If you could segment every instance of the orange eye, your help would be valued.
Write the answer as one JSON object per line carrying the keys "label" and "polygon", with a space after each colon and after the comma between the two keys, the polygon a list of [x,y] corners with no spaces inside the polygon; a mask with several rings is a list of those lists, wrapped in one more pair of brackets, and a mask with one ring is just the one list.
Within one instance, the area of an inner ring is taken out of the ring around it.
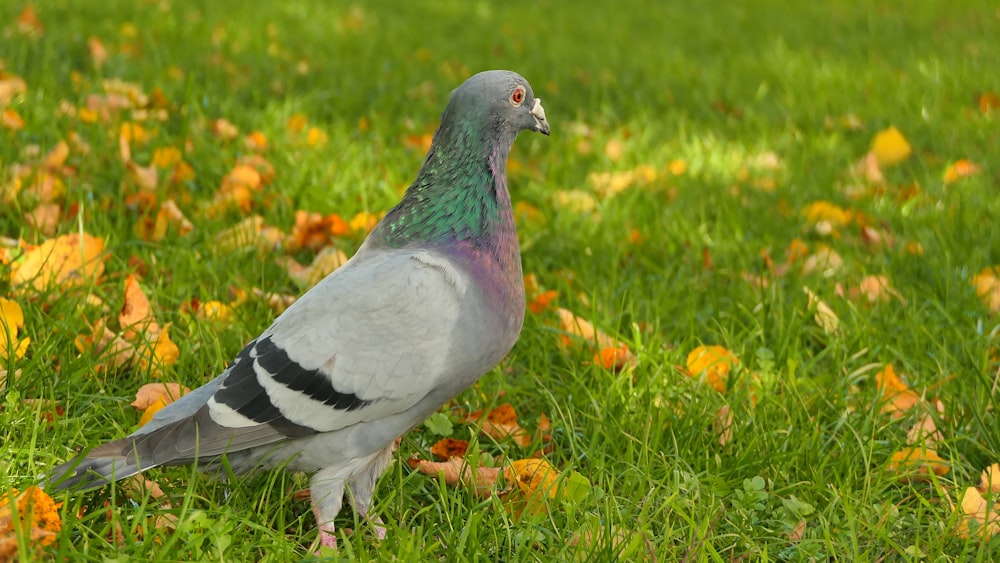
{"label": "orange eye", "polygon": [[519,106],[523,101],[525,97],[525,89],[521,87],[517,87],[511,94],[511,103],[515,106]]}

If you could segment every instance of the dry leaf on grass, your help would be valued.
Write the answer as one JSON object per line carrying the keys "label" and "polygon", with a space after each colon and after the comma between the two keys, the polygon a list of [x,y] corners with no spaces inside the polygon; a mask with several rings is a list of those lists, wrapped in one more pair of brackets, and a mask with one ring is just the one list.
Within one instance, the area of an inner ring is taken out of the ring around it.
{"label": "dry leaf on grass", "polygon": [[21,258],[14,262],[11,274],[11,285],[19,290],[28,285],[39,292],[55,286],[62,288],[96,282],[104,271],[104,240],[85,233],[75,233],[48,240],[36,247],[29,249]]}
{"label": "dry leaf on grass", "polygon": [[475,497],[484,498],[489,497],[492,493],[496,482],[500,475],[500,468],[477,467],[474,471],[465,458],[453,457],[446,461],[436,462],[425,460],[410,461],[411,467],[425,475],[441,475],[447,485],[458,486],[469,489]]}
{"label": "dry leaf on grass", "polygon": [[989,311],[993,314],[1000,313],[1000,266],[992,266],[985,268],[972,278],[972,283],[975,288],[976,293]]}
{"label": "dry leaf on grass", "polygon": [[477,411],[466,418],[470,421],[481,421],[481,431],[488,436],[499,441],[510,437],[515,443],[522,447],[530,446],[531,438],[529,433],[518,424],[518,418],[515,410],[511,404],[502,404],[490,411],[485,420],[481,420],[481,412]]}
{"label": "dry leaf on grass", "polygon": [[[44,546],[52,544],[61,528],[61,521],[57,512],[59,507],[47,494],[38,487],[32,486],[19,494],[16,489],[0,495],[0,561],[16,561],[18,552],[18,537],[14,529],[28,530],[29,541],[37,545]],[[11,500],[16,510],[12,510]]]}
{"label": "dry leaf on grass", "polygon": [[24,328],[24,319],[23,310],[16,301],[0,298],[0,360],[6,360],[12,356],[16,359],[21,359],[25,354],[31,338],[18,339],[18,332]]}
{"label": "dry leaf on grass", "polygon": [[814,319],[817,325],[821,327],[826,334],[831,334],[836,333],[839,327],[839,319],[835,312],[809,288],[804,286],[802,291],[808,296],[808,307],[814,310]]}
{"label": "dry leaf on grass", "polygon": [[886,468],[890,472],[897,474],[900,479],[912,481],[924,481],[929,480],[931,474],[942,476],[948,473],[950,468],[947,462],[939,456],[935,450],[924,447],[906,447],[892,454]]}
{"label": "dry leaf on grass", "polygon": [[456,457],[460,458],[464,457],[469,445],[468,441],[455,439],[446,437],[440,440],[433,445],[430,450],[431,454],[440,460],[447,460]]}
{"label": "dry leaf on grass", "polygon": [[893,418],[902,418],[911,409],[922,402],[920,395],[913,391],[908,386],[896,373],[892,364],[886,364],[886,366],[876,374],[876,386],[881,392],[883,402],[881,412],[889,415]]}
{"label": "dry leaf on grass", "polygon": [[985,539],[1000,533],[1000,512],[995,499],[991,502],[984,497],[980,490],[974,487],[968,487],[964,492],[960,500],[959,506],[954,510],[961,511],[956,532],[959,537],[967,538],[975,536],[981,536]]}
{"label": "dry leaf on grass", "polygon": [[736,355],[723,347],[714,345],[708,346],[703,345],[697,347],[688,354],[686,361],[686,374],[691,377],[702,378],[701,380],[720,392],[726,392],[728,378],[731,371],[739,367],[740,361]]}

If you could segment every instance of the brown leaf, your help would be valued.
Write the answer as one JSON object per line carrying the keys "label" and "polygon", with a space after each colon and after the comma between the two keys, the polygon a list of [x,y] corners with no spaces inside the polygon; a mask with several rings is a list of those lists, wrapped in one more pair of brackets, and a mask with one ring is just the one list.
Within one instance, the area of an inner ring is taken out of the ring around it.
{"label": "brown leaf", "polygon": [[467,440],[459,440],[447,437],[440,440],[431,447],[431,454],[441,460],[447,460],[453,457],[464,457],[469,444]]}
{"label": "brown leaf", "polygon": [[442,475],[446,484],[469,489],[475,497],[484,498],[491,496],[496,482],[500,475],[501,468],[478,467],[474,470],[464,458],[453,457],[446,461],[440,462],[421,460],[417,462],[416,470],[425,475]]}
{"label": "brown leaf", "polygon": [[138,337],[148,333],[155,334],[159,333],[160,329],[151,308],[151,304],[140,286],[134,274],[130,274],[125,281],[123,306],[118,317],[118,321],[124,336],[127,340],[134,341]]}

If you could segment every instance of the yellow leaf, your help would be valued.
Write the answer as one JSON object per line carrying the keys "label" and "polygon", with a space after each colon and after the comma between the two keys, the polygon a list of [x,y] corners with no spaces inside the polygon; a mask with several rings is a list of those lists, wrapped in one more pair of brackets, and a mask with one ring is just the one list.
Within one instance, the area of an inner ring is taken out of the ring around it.
{"label": "yellow leaf", "polygon": [[688,354],[686,361],[686,368],[689,376],[699,378],[704,377],[704,381],[719,392],[725,392],[729,373],[740,365],[740,360],[736,355],[723,347],[715,345],[707,346],[703,345],[697,347]]}
{"label": "yellow leaf", "polygon": [[18,303],[9,299],[0,298],[0,359],[7,360],[12,354],[15,359],[23,358],[30,340],[26,338],[19,341],[17,337],[19,330],[24,327],[24,318],[22,309]]}
{"label": "yellow leaf", "polygon": [[985,538],[1000,533],[1000,511],[995,500],[991,503],[974,487],[968,487],[962,496],[959,507],[955,511],[960,511],[961,515],[958,525],[957,533],[960,537],[967,538],[977,533]]}
{"label": "yellow leaf", "polygon": [[990,312],[994,314],[1000,313],[1000,266],[985,267],[981,272],[974,276],[971,280],[977,294]]}
{"label": "yellow leaf", "polygon": [[197,310],[196,317],[202,320],[224,322],[228,321],[233,317],[234,312],[231,306],[216,300],[204,302]]}
{"label": "yellow leaf", "polygon": [[580,190],[559,190],[554,195],[556,206],[562,210],[577,213],[588,213],[594,211],[597,204],[596,199],[590,193]]}
{"label": "yellow leaf", "polygon": [[156,399],[145,409],[138,423],[139,426],[143,426],[153,419],[153,415],[167,405],[163,399]]}
{"label": "yellow leaf", "polygon": [[515,483],[520,497],[511,498],[515,501],[512,507],[519,514],[526,510],[529,514],[538,514],[544,512],[547,505],[545,501],[550,498],[558,498],[558,482],[559,472],[544,459],[525,459],[515,461],[503,469],[504,478],[509,482]]}
{"label": "yellow leaf", "polygon": [[41,245],[28,250],[20,260],[16,262],[11,274],[11,285],[16,288],[27,285],[40,292],[55,285],[66,286],[74,286],[98,280],[104,270],[103,252],[104,248],[104,240],[85,233],[81,235],[75,233],[48,240]]}
{"label": "yellow leaf", "polygon": [[980,488],[984,493],[995,494],[993,495],[1000,494],[1000,463],[994,463],[985,470],[984,470],[981,477]]}
{"label": "yellow leaf", "polygon": [[326,144],[328,140],[327,134],[321,130],[315,127],[310,127],[306,136],[306,143],[311,146],[321,146]]}
{"label": "yellow leaf", "polygon": [[679,176],[685,173],[687,169],[686,162],[680,159],[673,159],[668,164],[668,170],[671,174],[675,176]]}
{"label": "yellow leaf", "polygon": [[911,154],[912,150],[908,142],[899,130],[893,126],[890,127],[877,133],[873,139],[871,145],[871,151],[874,155],[879,165],[883,167],[895,165],[907,159]]}
{"label": "yellow leaf", "polygon": [[142,369],[148,369],[151,375],[157,377],[162,374],[165,368],[174,365],[179,357],[180,351],[176,344],[172,342],[169,336],[170,323],[166,323],[156,335],[151,347],[140,351],[139,364]]}
{"label": "yellow leaf", "polygon": [[155,150],[153,154],[152,165],[160,169],[167,169],[181,162],[182,160],[182,156],[180,150],[176,147],[163,147]]}
{"label": "yellow leaf", "polygon": [[149,409],[152,405],[158,401],[162,401],[164,406],[178,399],[182,396],[190,392],[189,388],[178,383],[164,383],[158,382],[143,385],[136,391],[136,398],[130,405],[141,410]]}

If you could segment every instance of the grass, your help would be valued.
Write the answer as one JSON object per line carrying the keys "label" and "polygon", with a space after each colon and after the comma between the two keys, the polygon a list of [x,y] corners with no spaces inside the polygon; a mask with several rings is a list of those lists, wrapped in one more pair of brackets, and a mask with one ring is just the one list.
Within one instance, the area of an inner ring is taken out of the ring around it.
{"label": "grass", "polygon": [[[712,3],[699,8],[680,3],[590,2],[433,3],[382,2],[353,5],[300,0],[262,4],[45,0],[35,3],[45,34],[31,39],[15,30],[20,2],[0,6],[0,67],[28,84],[12,106],[26,123],[19,132],[0,128],[0,185],[11,180],[14,168],[76,131],[90,146],[89,154],[71,153],[63,205],[80,208],[79,218],[58,224],[58,234],[83,229],[108,240],[107,274],[98,286],[17,299],[25,311],[28,354],[6,366],[23,372],[0,392],[0,490],[22,489],[53,464],[134,429],[139,415],[127,403],[149,372],[97,373],[99,359],[78,353],[73,342],[96,314],[83,301],[90,291],[118,309],[123,276],[144,265],[143,285],[182,353],[162,378],[195,387],[208,380],[274,316],[265,303],[250,300],[227,325],[198,322],[178,312],[189,299],[226,299],[231,287],[297,293],[301,290],[270,256],[220,250],[214,236],[243,218],[235,211],[214,216],[200,212],[245,148],[210,136],[205,121],[220,118],[267,136],[276,179],[259,214],[287,231],[297,209],[350,216],[389,209],[418,168],[422,155],[405,138],[433,130],[449,91],[473,71],[511,67],[529,78],[544,101],[554,136],[521,135],[510,174],[513,198],[535,208],[519,221],[525,270],[559,293],[558,303],[628,343],[638,362],[633,372],[615,373],[590,364],[590,352],[561,350],[550,315],[528,315],[520,341],[503,364],[457,401],[474,409],[509,400],[527,421],[544,412],[553,420],[553,466],[585,475],[594,486],[587,499],[516,521],[497,499],[481,500],[394,463],[379,483],[375,508],[388,521],[389,538],[378,544],[365,532],[342,538],[340,556],[368,560],[634,560],[655,555],[656,560],[993,560],[1000,540],[961,539],[946,499],[977,483],[982,469],[1000,460],[997,353],[1000,324],[975,294],[971,276],[1000,260],[998,115],[979,112],[976,94],[1000,91],[1000,15],[992,1],[934,2]],[[125,499],[120,488],[59,498],[64,530],[50,548],[22,543],[20,557],[78,560],[297,560],[311,557],[316,528],[306,504],[290,498],[305,477],[275,471],[226,484],[177,468],[150,473],[171,497],[171,510],[148,498]],[[121,200],[135,189],[118,157],[117,124],[87,123],[57,113],[63,99],[78,108],[111,77],[162,90],[170,110],[148,147],[134,150],[135,160],[147,164],[155,147],[192,145],[184,155],[198,175],[175,194],[163,185],[157,195],[179,197],[196,230],[149,243],[133,233],[139,212]],[[930,483],[901,481],[884,469],[891,455],[906,444],[906,423],[881,417],[873,374],[888,362],[907,375],[910,387],[944,402],[939,450],[952,470]],[[702,343],[724,345],[763,381],[754,406],[739,385],[725,395],[677,373],[688,352]],[[861,181],[847,173],[879,129],[899,127],[914,149],[913,157],[885,171],[886,190],[847,197]],[[843,268],[829,276],[795,267],[763,289],[743,280],[743,273],[766,274],[762,249],[779,262],[796,237],[814,250],[828,244],[844,259]],[[816,201],[829,201],[862,214],[896,241],[892,248],[863,245],[856,222],[825,238],[808,225],[799,210]],[[557,192],[576,189],[594,194],[593,173],[631,170],[652,165],[657,178],[577,212],[563,204]],[[885,275],[904,299],[871,306],[837,296],[867,275]],[[43,240],[22,218],[35,204],[22,196],[0,207],[0,237]],[[813,289],[840,317],[839,331],[827,335],[816,324],[801,286]],[[325,147],[307,147],[285,132],[294,113],[328,134]],[[951,185],[941,181],[946,166],[962,157],[979,164],[983,171]],[[425,432],[407,435],[397,459],[425,453],[434,438]],[[723,404],[733,412],[733,439],[723,447],[713,423]],[[66,413],[47,423],[27,398],[57,400]],[[111,54],[101,69],[94,67],[86,44],[93,35]],[[177,516],[176,532],[156,528],[148,517],[166,512]],[[519,457],[516,445],[482,442],[484,451]],[[778,156],[780,169],[752,165],[765,152]],[[612,545],[613,528],[633,535],[625,547]],[[350,254],[362,238],[350,235],[338,243]],[[569,540],[586,532],[604,540],[586,545]],[[920,194],[905,202],[896,195],[912,184]],[[610,140],[623,145],[618,160],[604,150]],[[366,530],[345,510],[340,525]],[[856,116],[860,129],[839,125],[845,116]],[[671,161],[684,162],[683,174],[668,173]],[[908,243],[920,243],[924,254],[906,252]],[[0,281],[0,295],[16,295]]]}

